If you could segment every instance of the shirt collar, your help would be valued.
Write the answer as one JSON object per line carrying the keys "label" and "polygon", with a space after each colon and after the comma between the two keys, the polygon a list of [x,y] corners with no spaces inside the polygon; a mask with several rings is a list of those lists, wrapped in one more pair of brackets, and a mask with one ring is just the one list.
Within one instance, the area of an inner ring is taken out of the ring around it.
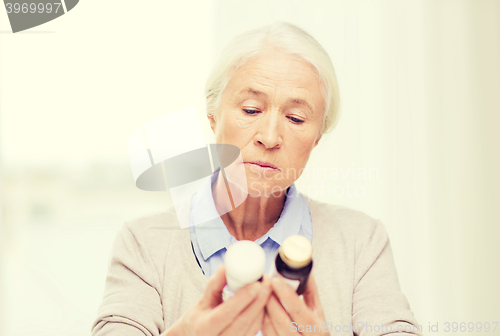
{"label": "shirt collar", "polygon": [[[205,184],[201,190],[194,195],[191,207],[192,222],[201,254],[205,261],[218,251],[225,248],[227,249],[236,240],[229,232],[217,212],[213,198],[212,191],[212,186],[215,182],[217,178],[219,170],[217,170]],[[293,183],[287,190],[285,202],[283,210],[277,222],[265,235],[257,239],[255,243],[262,244],[269,238],[280,246],[288,236],[298,234],[301,228],[309,229],[310,225],[302,225],[304,221],[310,224],[309,208],[306,201],[303,197],[297,190]]]}

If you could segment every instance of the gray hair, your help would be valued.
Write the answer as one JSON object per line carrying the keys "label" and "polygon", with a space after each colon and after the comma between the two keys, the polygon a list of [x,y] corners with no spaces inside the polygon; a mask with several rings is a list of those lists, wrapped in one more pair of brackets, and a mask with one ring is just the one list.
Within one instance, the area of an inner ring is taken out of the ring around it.
{"label": "gray hair", "polygon": [[235,70],[246,63],[249,59],[271,48],[277,49],[288,54],[310,63],[316,70],[321,84],[325,103],[322,134],[332,130],[338,122],[339,114],[339,92],[337,80],[334,68],[329,56],[322,46],[309,34],[297,26],[284,22],[277,22],[270,25],[246,32],[233,38],[225,48],[207,80],[205,90],[208,115],[216,117],[220,110],[223,93]]}

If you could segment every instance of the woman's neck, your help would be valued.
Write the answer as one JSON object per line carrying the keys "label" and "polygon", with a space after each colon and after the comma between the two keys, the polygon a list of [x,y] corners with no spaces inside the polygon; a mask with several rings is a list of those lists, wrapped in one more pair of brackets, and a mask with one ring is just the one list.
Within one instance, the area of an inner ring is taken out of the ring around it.
{"label": "woman's neck", "polygon": [[248,195],[244,201],[233,210],[231,206],[232,201],[226,196],[231,194],[229,188],[225,183],[222,174],[220,174],[213,188],[214,202],[222,220],[230,233],[238,240],[249,240],[253,241],[259,238],[268,232],[278,220],[283,210],[285,199],[285,193],[282,193],[278,196],[263,196],[255,197]]}

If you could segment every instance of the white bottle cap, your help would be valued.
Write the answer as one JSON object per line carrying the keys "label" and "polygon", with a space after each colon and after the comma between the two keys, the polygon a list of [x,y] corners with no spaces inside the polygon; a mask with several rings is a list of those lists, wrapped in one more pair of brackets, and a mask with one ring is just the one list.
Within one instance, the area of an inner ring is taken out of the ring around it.
{"label": "white bottle cap", "polygon": [[303,236],[299,235],[293,235],[286,238],[279,250],[280,257],[287,265],[293,268],[301,268],[309,264],[311,260],[312,252],[312,246],[309,240]]}
{"label": "white bottle cap", "polygon": [[244,286],[260,279],[264,275],[266,260],[265,253],[262,247],[256,243],[248,240],[241,240],[231,245],[228,249],[224,257],[225,263],[227,286],[234,292]]}

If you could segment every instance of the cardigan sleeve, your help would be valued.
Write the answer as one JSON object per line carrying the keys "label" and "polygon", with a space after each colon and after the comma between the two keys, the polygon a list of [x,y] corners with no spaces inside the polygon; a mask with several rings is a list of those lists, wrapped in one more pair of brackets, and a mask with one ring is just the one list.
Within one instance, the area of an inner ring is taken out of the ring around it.
{"label": "cardigan sleeve", "polygon": [[407,300],[400,288],[388,235],[382,223],[378,220],[360,248],[355,265],[355,279],[353,297],[353,307],[352,318],[355,335],[364,336],[369,336],[393,334],[402,335],[422,335],[422,330],[418,329],[418,325],[411,311]]}
{"label": "cardigan sleeve", "polygon": [[156,288],[159,288],[157,278],[152,271],[151,260],[148,253],[126,223],[118,233],[112,247],[104,291],[103,300],[99,308],[97,317],[92,326],[92,336],[159,336],[164,326],[161,298]]}

